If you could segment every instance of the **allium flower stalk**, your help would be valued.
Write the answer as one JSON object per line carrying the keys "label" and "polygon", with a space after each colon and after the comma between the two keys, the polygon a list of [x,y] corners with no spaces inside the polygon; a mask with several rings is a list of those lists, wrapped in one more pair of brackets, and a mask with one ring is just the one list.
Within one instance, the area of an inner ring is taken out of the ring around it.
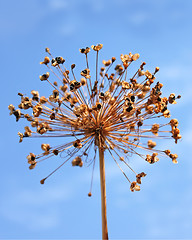
{"label": "allium flower stalk", "polygon": [[[85,68],[80,73],[81,77],[77,76],[75,72],[75,64],[72,64],[69,71],[65,66],[65,61],[63,57],[53,57],[48,47],[45,52],[48,54],[40,64],[46,65],[47,71],[39,77],[42,82],[47,82],[53,87],[53,91],[49,97],[39,96],[38,91],[31,91],[31,97],[27,97],[21,93],[17,94],[22,98],[17,110],[13,105],[9,105],[10,115],[14,115],[17,121],[22,118],[26,119],[31,126],[26,126],[24,133],[18,133],[21,143],[25,138],[34,137],[60,137],[61,143],[59,146],[52,146],[48,143],[42,143],[41,147],[43,152],[39,154],[30,153],[27,157],[30,169],[34,169],[36,165],[50,157],[61,154],[65,158],[64,162],[46,177],[41,180],[41,184],[57,170],[66,163],[71,161],[72,165],[82,167],[84,162],[86,163],[89,156],[94,152],[92,159],[93,171],[98,155],[100,164],[101,195],[102,215],[102,235],[103,239],[108,239],[106,207],[105,167],[104,156],[107,152],[111,156],[111,160],[115,162],[130,184],[130,189],[132,192],[140,190],[141,179],[147,175],[143,172],[137,174],[128,163],[128,158],[134,154],[142,158],[150,164],[157,162],[160,156],[166,156],[170,158],[173,163],[177,163],[177,154],[173,154],[169,149],[163,150],[156,148],[156,139],[174,138],[176,144],[181,137],[178,127],[178,119],[173,119],[169,120],[165,123],[150,122],[158,120],[161,117],[166,119],[171,117],[170,112],[167,108],[168,104],[175,104],[180,95],[176,97],[173,92],[168,98],[162,96],[162,91],[163,84],[159,82],[155,83],[156,75],[159,70],[158,66],[152,73],[144,69],[146,62],[140,62],[138,69],[131,77],[128,70],[135,61],[140,57],[138,53],[125,55],[121,54],[121,63],[115,64],[117,58],[113,57],[106,61],[103,60],[100,70],[98,64],[99,52],[104,45],[100,44],[91,47],[96,52],[96,72],[92,72],[89,68],[88,57],[90,51],[89,47],[80,49],[80,53],[85,54]],[[136,180],[131,180],[124,172],[121,165],[129,168],[135,175]],[[29,110],[28,113],[23,113],[24,110]],[[88,195],[91,196],[91,189]]]}

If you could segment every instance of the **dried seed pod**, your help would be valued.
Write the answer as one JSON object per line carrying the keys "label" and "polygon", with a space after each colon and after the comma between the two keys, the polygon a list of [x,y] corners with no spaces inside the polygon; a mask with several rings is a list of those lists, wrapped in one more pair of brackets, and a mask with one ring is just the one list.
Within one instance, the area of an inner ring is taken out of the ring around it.
{"label": "dried seed pod", "polygon": [[82,54],[86,54],[90,52],[90,48],[88,47],[80,49],[79,50]]}
{"label": "dried seed pod", "polygon": [[43,81],[47,80],[49,77],[49,72],[47,72],[47,73],[39,76],[40,80]]}
{"label": "dried seed pod", "polygon": [[47,57],[45,57],[43,62],[40,62],[40,64],[43,64],[47,65],[50,61],[49,57],[45,56]]}
{"label": "dried seed pod", "polygon": [[83,162],[81,158],[80,157],[76,157],[72,162],[72,166],[77,166],[82,167],[83,166]]}
{"label": "dried seed pod", "polygon": [[140,55],[137,53],[132,56],[132,60],[135,61],[138,59],[139,59]]}
{"label": "dried seed pod", "polygon": [[150,148],[154,148],[156,146],[156,142],[152,141],[153,140],[149,140],[148,143],[148,147]]}
{"label": "dried seed pod", "polygon": [[94,46],[93,44],[91,47],[94,51],[98,51],[102,49],[103,45],[104,44],[99,44]]}

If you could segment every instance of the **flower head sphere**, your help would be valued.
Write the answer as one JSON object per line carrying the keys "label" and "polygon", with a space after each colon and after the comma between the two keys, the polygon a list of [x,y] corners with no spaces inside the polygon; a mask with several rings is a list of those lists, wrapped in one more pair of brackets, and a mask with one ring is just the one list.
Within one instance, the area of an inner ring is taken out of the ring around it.
{"label": "flower head sphere", "polygon": [[[97,153],[108,152],[130,183],[130,191],[139,191],[142,178],[146,176],[145,172],[137,173],[130,167],[127,161],[128,156],[135,154],[139,156],[150,164],[156,163],[159,159],[159,156],[167,156],[171,159],[173,163],[177,163],[177,154],[170,153],[170,150],[160,150],[156,148],[156,139],[173,138],[176,144],[181,137],[178,127],[178,120],[174,119],[168,120],[168,123],[161,124],[156,122],[151,124],[151,120],[162,118],[170,118],[170,112],[168,109],[168,104],[175,104],[180,95],[176,96],[173,92],[168,98],[162,96],[162,90],[163,84],[159,82],[155,82],[156,74],[159,70],[158,66],[152,73],[144,69],[146,63],[142,62],[133,76],[129,76],[129,71],[130,65],[140,57],[138,53],[134,54],[130,53],[126,55],[121,54],[121,63],[115,65],[116,58],[114,57],[108,60],[103,60],[100,70],[98,68],[98,62],[99,52],[103,47],[102,43],[91,47],[96,53],[96,73],[90,72],[88,60],[89,47],[83,48],[78,50],[85,56],[86,64],[85,68],[80,73],[81,77],[75,77],[75,64],[72,64],[70,69],[65,68],[65,59],[62,57],[53,57],[48,47],[46,51],[48,54],[40,64],[47,66],[47,71],[39,77],[41,81],[49,83],[53,88],[53,90],[49,97],[42,96],[36,91],[31,91],[31,98],[19,93],[21,100],[17,110],[13,105],[9,105],[10,115],[14,115],[17,121],[21,118],[26,119],[31,126],[26,126],[24,133],[18,133],[21,143],[24,138],[40,136],[45,137],[61,137],[61,144],[58,146],[52,146],[48,143],[43,143],[41,146],[43,152],[37,155],[30,153],[27,157],[30,169],[33,169],[39,162],[55,155],[63,154],[66,159],[61,165],[45,178],[40,181],[42,183],[59,168],[69,161],[72,161],[72,166],[77,166],[82,167],[84,161],[87,162],[90,152],[94,150],[93,161],[93,170],[95,164]],[[136,180],[132,182],[121,168],[121,163],[126,165],[135,175]],[[20,112],[28,109],[31,110],[31,114]],[[87,195],[91,196],[91,192]],[[143,150],[147,151],[145,154]]]}

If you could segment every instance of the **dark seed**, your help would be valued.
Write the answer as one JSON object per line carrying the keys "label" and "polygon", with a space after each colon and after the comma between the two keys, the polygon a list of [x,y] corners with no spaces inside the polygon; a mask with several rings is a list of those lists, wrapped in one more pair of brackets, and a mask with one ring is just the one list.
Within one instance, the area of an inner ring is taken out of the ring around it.
{"label": "dark seed", "polygon": [[135,96],[131,96],[131,101],[134,102],[135,100]]}
{"label": "dark seed", "polygon": [[59,151],[56,149],[54,149],[53,152],[54,155],[58,155]]}
{"label": "dark seed", "polygon": [[53,57],[53,59],[51,61],[52,64],[56,61]]}
{"label": "dark seed", "polygon": [[125,110],[128,112],[130,112],[133,108],[134,107],[130,106]]}
{"label": "dark seed", "polygon": [[52,113],[50,116],[51,121],[52,120],[55,119],[55,113]]}
{"label": "dark seed", "polygon": [[61,57],[56,57],[55,59],[58,64],[59,64],[63,63],[61,61]]}
{"label": "dark seed", "polygon": [[167,107],[164,107],[162,110],[162,112],[166,111],[167,109]]}
{"label": "dark seed", "polygon": [[74,89],[74,84],[71,84],[70,86],[70,90],[73,91]]}

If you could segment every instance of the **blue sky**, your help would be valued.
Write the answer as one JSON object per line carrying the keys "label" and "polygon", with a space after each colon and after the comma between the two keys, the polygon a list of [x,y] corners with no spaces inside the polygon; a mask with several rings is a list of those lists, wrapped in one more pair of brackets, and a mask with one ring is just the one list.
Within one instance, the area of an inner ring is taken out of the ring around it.
{"label": "blue sky", "polygon": [[0,185],[1,189],[0,206],[0,238],[5,239],[98,239],[101,235],[99,172],[97,163],[94,176],[93,195],[91,199],[86,196],[89,190],[91,175],[91,168],[75,169],[69,163],[59,171],[43,186],[39,184],[39,180],[46,176],[61,160],[57,158],[49,160],[33,171],[29,171],[26,157],[29,152],[40,152],[40,146],[41,140],[28,139],[19,145],[17,132],[22,131],[25,124],[22,120],[16,124],[14,118],[9,116],[7,106],[11,103],[15,105],[19,103],[17,92],[29,94],[32,89],[38,90],[48,95],[52,89],[40,82],[38,76],[45,70],[39,63],[45,55],[44,48],[49,47],[55,55],[62,55],[69,64],[76,63],[80,70],[84,64],[78,49],[92,44],[103,43],[100,59],[108,59],[113,56],[119,57],[121,53],[140,52],[141,60],[146,62],[149,70],[159,66],[158,80],[164,84],[164,94],[174,93],[183,95],[177,105],[170,108],[173,117],[178,118],[183,139],[176,145],[172,142],[162,141],[162,148],[168,147],[179,155],[179,165],[174,165],[167,159],[163,159],[155,165],[149,165],[140,159],[131,159],[130,163],[137,171],[144,171],[148,174],[142,184],[140,192],[133,193],[129,192],[129,185],[117,167],[110,159],[106,158],[106,167],[109,238],[114,239],[179,239],[192,238],[192,193],[191,189],[192,167],[191,157],[192,139],[192,130],[191,126],[192,116],[191,108],[192,102],[192,83],[191,78],[192,56],[192,1],[188,0],[103,0],[49,0],[45,1],[29,0],[0,0],[0,19],[1,87],[2,91],[0,96],[1,100],[1,164]]}

